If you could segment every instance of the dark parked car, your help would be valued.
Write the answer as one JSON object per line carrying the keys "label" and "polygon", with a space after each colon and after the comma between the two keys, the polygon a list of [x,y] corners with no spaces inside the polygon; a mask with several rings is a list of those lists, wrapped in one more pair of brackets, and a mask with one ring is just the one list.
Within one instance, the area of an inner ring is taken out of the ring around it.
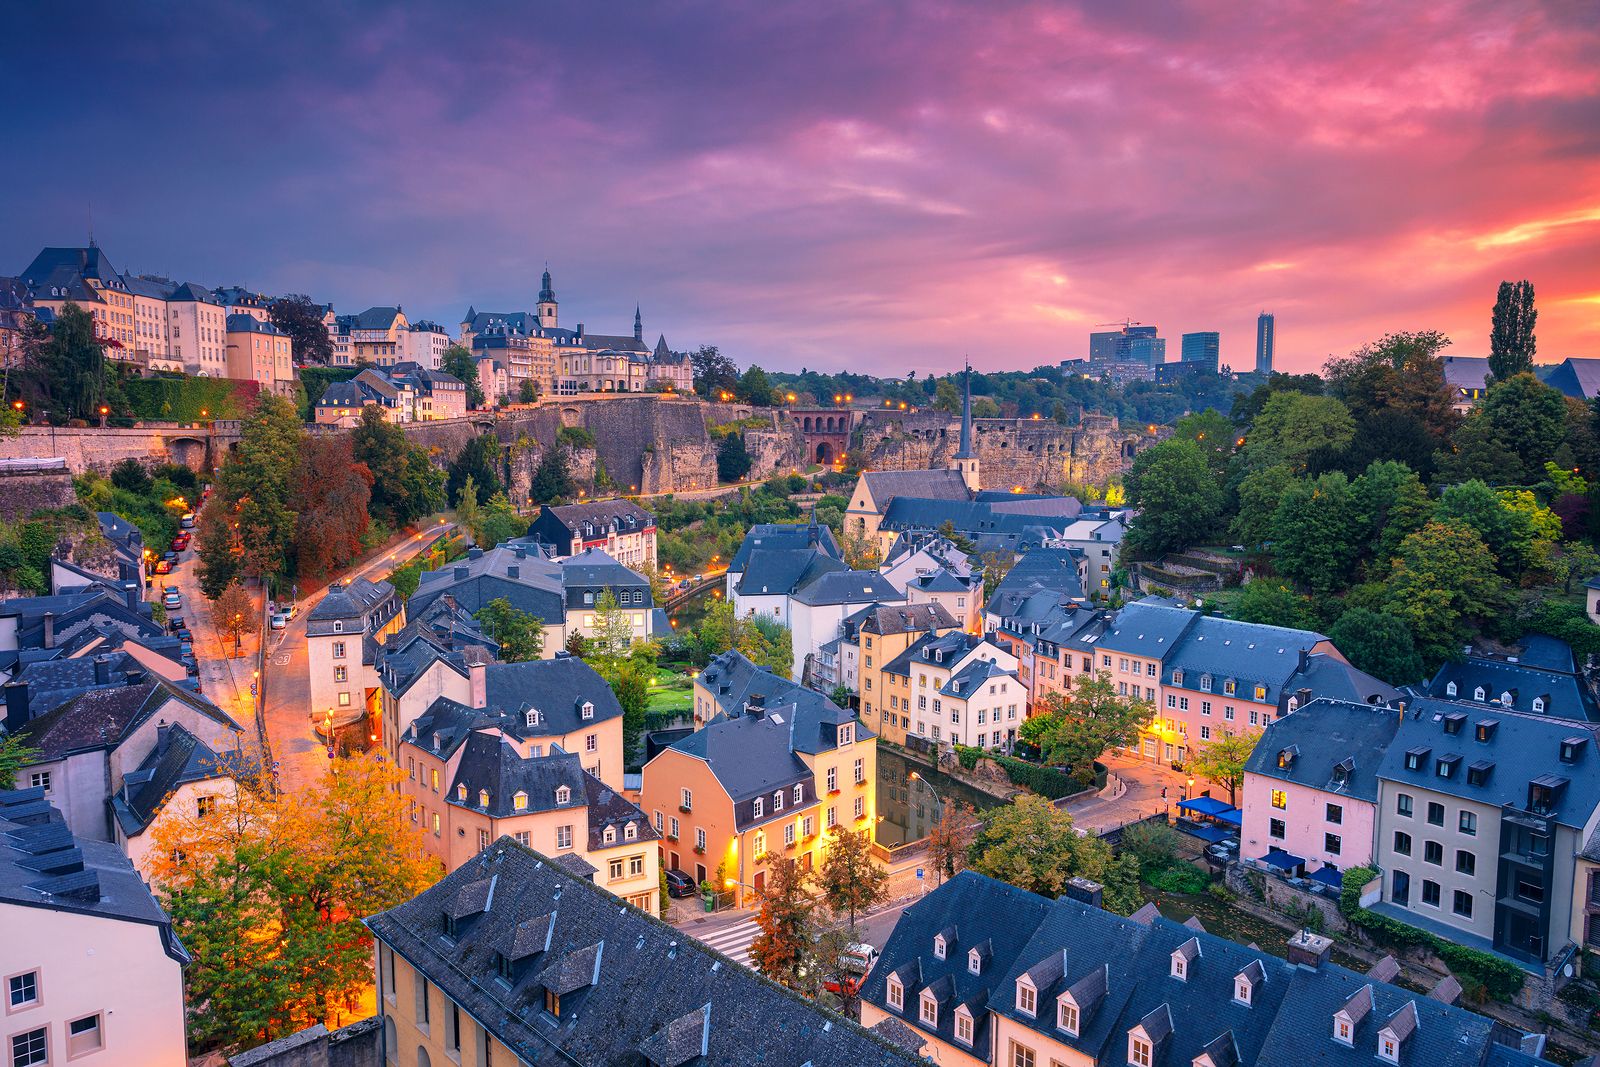
{"label": "dark parked car", "polygon": [[167,620],[167,628],[169,632],[175,634],[185,629],[185,618],[181,615],[170,615]]}
{"label": "dark parked car", "polygon": [[680,870],[672,869],[665,873],[668,895],[673,898],[683,898],[693,896],[695,892],[695,884],[689,876]]}

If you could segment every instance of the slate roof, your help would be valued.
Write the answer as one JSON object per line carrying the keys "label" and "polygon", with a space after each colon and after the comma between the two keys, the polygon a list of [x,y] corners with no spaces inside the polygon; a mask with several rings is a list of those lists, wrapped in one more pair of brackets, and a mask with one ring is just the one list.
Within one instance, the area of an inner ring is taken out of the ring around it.
{"label": "slate roof", "polygon": [[242,313],[227,315],[226,322],[226,331],[230,333],[256,333],[275,336],[285,336],[283,332],[270,322],[264,322],[251,315]]}
{"label": "slate roof", "polygon": [[1291,693],[1308,688],[1315,697],[1349,701],[1357,703],[1390,703],[1401,696],[1401,691],[1381,680],[1363,672],[1336,656],[1328,653],[1313,653],[1306,657],[1304,665],[1292,675],[1283,688]]}
{"label": "slate roof", "polygon": [[953,675],[938,691],[944,696],[965,699],[978,692],[980,686],[991,679],[1003,677],[1015,679],[1015,672],[1001,668],[995,661],[984,659],[975,659]]}
{"label": "slate roof", "polygon": [[84,914],[155,926],[166,954],[183,965],[191,960],[174,933],[169,919],[120,847],[113,843],[75,839],[65,825],[58,810],[44,801],[43,788],[0,792],[0,904]]}
{"label": "slate roof", "polygon": [[841,560],[814,548],[762,548],[752,551],[746,558],[735,589],[742,596],[772,595],[787,596],[824,574],[848,571],[847,565]]}
{"label": "slate roof", "polygon": [[904,596],[876,570],[831,570],[811,577],[792,593],[792,598],[799,603],[815,606],[853,604],[894,601]]}
{"label": "slate roof", "polygon": [[574,538],[604,538],[611,530],[621,534],[641,532],[655,524],[654,515],[629,500],[618,498],[567,505],[551,505],[543,507],[528,528],[527,534],[532,539],[567,547]]}
{"label": "slate roof", "polygon": [[1589,400],[1600,394],[1600,358],[1568,358],[1554,368],[1544,379],[1546,384],[1560,391],[1566,396],[1580,399]]}
{"label": "slate roof", "polygon": [[846,633],[854,634],[863,631],[878,635],[884,635],[923,631],[933,628],[942,630],[956,627],[958,622],[943,605],[936,602],[925,602],[916,604],[874,604],[863,608],[847,617],[843,622]]}
{"label": "slate roof", "polygon": [[[1053,1042],[1072,1047],[1092,1063],[1123,1063],[1130,1029],[1142,1025],[1157,1044],[1155,1063],[1187,1066],[1205,1051],[1220,1065],[1362,1067],[1375,1061],[1378,1030],[1393,1019],[1417,1021],[1401,1048],[1401,1065],[1481,1065],[1497,1061],[1495,1024],[1489,1019],[1332,964],[1299,965],[1142,910],[1138,918],[1123,918],[1068,897],[1051,901],[968,871],[962,873],[905,910],[862,990],[863,999],[925,1034],[930,1030],[919,1018],[917,994],[953,966],[964,972],[972,925],[989,919],[997,929],[986,1002],[989,1009]],[[1333,1038],[1333,1015],[1366,986],[1373,1002],[1347,1047]],[[1070,990],[1080,1006],[1079,1033],[1075,1038],[1057,1027],[1056,999]],[[953,921],[961,936],[946,962],[932,957],[932,935]],[[1036,1014],[1030,1016],[1017,1009],[1015,989],[1024,973],[1038,986]],[[889,1008],[883,991],[892,972],[908,980],[903,1013]],[[1235,978],[1243,974],[1254,982],[1249,1005],[1234,1000]],[[953,1015],[941,1009],[937,1037],[959,1049],[945,1020]],[[1172,956],[1181,950],[1187,960],[1184,979],[1172,975]],[[1050,1058],[1048,1043],[1039,1060]]]}
{"label": "slate roof", "polygon": [[795,523],[791,524],[756,524],[748,530],[739,548],[729,562],[728,570],[737,573],[746,571],[751,554],[758,550],[789,549],[803,550],[814,546],[832,558],[842,561],[843,555],[833,535],[831,528],[824,524]]}
{"label": "slate roof", "polygon": [[[1593,722],[1600,721],[1600,708],[1585,682],[1576,672],[1569,645],[1538,635],[1543,639],[1532,642],[1532,662],[1520,655],[1515,663],[1506,658],[1471,655],[1460,661],[1446,661],[1423,689],[1429,697],[1510,707],[1518,711]],[[1474,694],[1481,686],[1486,698],[1478,703]],[[1536,711],[1532,703],[1537,699],[1542,701],[1542,708]],[[1510,700],[1502,704],[1502,698],[1508,695]]]}
{"label": "slate roof", "polygon": [[[929,634],[917,639],[909,644],[906,649],[884,665],[881,670],[886,673],[909,677],[913,664],[925,663],[952,668],[963,656],[984,642],[984,638],[957,630],[953,630],[936,636]],[[929,658],[942,655],[942,659]]]}
{"label": "slate roof", "polygon": [[917,498],[966,501],[972,498],[960,472],[952,470],[914,470],[910,471],[877,471],[863,474],[875,505],[881,514],[885,513],[894,499],[901,496]]}
{"label": "slate roof", "polygon": [[1141,600],[1128,605],[1115,615],[1097,646],[1103,650],[1132,653],[1155,659],[1164,659],[1170,655],[1198,617],[1198,613],[1149,600]]}
{"label": "slate roof", "polygon": [[188,691],[162,679],[156,678],[141,684],[85,692],[47,714],[29,722],[19,734],[28,746],[38,750],[37,763],[60,759],[72,753],[114,747],[122,742],[134,729],[174,699],[236,731],[243,731],[238,723],[202,695]]}
{"label": "slate roof", "polygon": [[387,330],[393,326],[396,318],[400,315],[400,308],[391,306],[376,306],[367,309],[353,316],[352,328],[367,330]]}
{"label": "slate roof", "polygon": [[221,778],[236,778],[248,774],[254,767],[239,751],[218,754],[181,725],[173,722],[167,729],[164,741],[153,747],[137,769],[124,776],[124,788],[115,795],[112,801],[113,814],[125,836],[132,837],[143,832],[173,793],[182,785]]}
{"label": "slate roof", "polygon": [[475,557],[457,561],[438,570],[422,573],[417,590],[408,601],[408,612],[426,611],[440,596],[450,595],[463,610],[474,614],[496,599],[505,597],[513,607],[531,614],[546,622],[560,623],[565,621],[565,598],[560,567],[536,551],[524,546],[498,546]]}
{"label": "slate roof", "polygon": [[[1530,800],[1530,783],[1544,776],[1566,782],[1550,815],[1558,823],[1581,830],[1600,802],[1600,726],[1574,722],[1478,705],[1421,698],[1411,703],[1382,764],[1380,778],[1493,806],[1507,805],[1526,811]],[[1470,784],[1468,771],[1474,764],[1485,762],[1493,764],[1483,785]],[[1583,740],[1572,763],[1560,762],[1561,743],[1572,738]],[[1436,773],[1440,757],[1460,756],[1454,774],[1445,779]],[[1407,752],[1424,749],[1428,752],[1417,771],[1405,768]],[[1477,741],[1478,726],[1493,723],[1488,741]],[[1453,734],[1446,731],[1450,716],[1461,715],[1461,726]]]}
{"label": "slate roof", "polygon": [[742,710],[753,696],[760,697],[773,704],[784,695],[801,687],[796,683],[759,667],[737,650],[731,650],[714,657],[697,677],[698,684],[709,692],[722,711],[732,714]]}
{"label": "slate roof", "polygon": [[52,659],[28,663],[13,675],[12,682],[28,684],[28,702],[30,717],[36,718],[48,713],[72,698],[94,689],[120,687],[134,680],[143,680],[149,672],[129,654],[112,652],[94,656]]}
{"label": "slate roof", "polygon": [[19,276],[24,283],[37,293],[52,286],[68,287],[86,278],[93,278],[109,288],[120,289],[126,288],[122,277],[110,263],[102,249],[92,245],[88,247],[47,247],[41,250]]}
{"label": "slate roof", "polygon": [[959,573],[966,574],[972,571],[970,556],[958,549],[947,537],[932,531],[907,531],[898,535],[885,554],[882,566],[887,571],[902,560],[920,553],[924,553]]}
{"label": "slate roof", "polygon": [[[1267,726],[1246,765],[1245,771],[1372,803],[1378,800],[1378,771],[1398,729],[1400,712],[1394,708],[1319,698]],[[1287,767],[1279,767],[1279,754],[1294,747],[1298,752]],[[1343,778],[1336,779],[1335,768],[1343,769]]]}
{"label": "slate roof", "polygon": [[[662,1064],[714,1063],[722,1067],[862,1067],[919,1062],[890,1043],[708,949],[683,932],[637,910],[506,837],[409,902],[366,920],[374,935],[415,966],[519,1058],[529,1063],[563,1062],[596,1065],[638,1061],[647,1053]],[[440,936],[445,916],[459,896],[484,879],[493,887],[480,910],[459,920],[454,940]],[[544,985],[565,990],[559,1022],[543,1015]],[[703,1044],[695,1044],[693,1016],[709,1006],[710,1026],[701,1028]],[[509,982],[495,978],[496,954],[507,956],[513,977]]]}
{"label": "slate roof", "polygon": [[[387,581],[373,582],[365,578],[358,577],[348,582],[332,587],[318,604],[307,615],[307,636],[334,634],[331,623],[336,620],[346,623],[357,622],[374,616],[379,620],[374,629],[378,629],[401,609],[393,585]],[[341,632],[351,632],[351,627],[346,625]]]}
{"label": "slate roof", "polygon": [[883,513],[879,529],[891,532],[938,530],[947,522],[958,532],[973,542],[979,551],[1004,551],[1023,552],[1040,546],[1057,535],[1068,519],[1046,512],[1042,514],[1020,509],[1022,505],[903,495],[895,497]]}
{"label": "slate roof", "polygon": [[1469,390],[1483,390],[1487,388],[1487,381],[1490,373],[1488,357],[1456,356],[1443,356],[1445,384],[1453,392],[1464,389]]}
{"label": "slate roof", "polygon": [[[514,663],[490,662],[485,671],[486,709],[493,711],[504,711],[524,722],[527,709],[536,708],[541,712],[541,728],[523,727],[523,737],[575,732],[584,726],[601,723],[623,715],[622,708],[611,688],[595,670],[579,658],[563,655],[551,659]],[[580,708],[586,702],[593,704],[593,718],[583,720]]]}
{"label": "slate roof", "polygon": [[916,576],[910,584],[915,586],[922,593],[968,593],[981,586],[982,581],[981,577],[974,575],[963,577],[957,575],[947,568],[941,567],[934,572]]}

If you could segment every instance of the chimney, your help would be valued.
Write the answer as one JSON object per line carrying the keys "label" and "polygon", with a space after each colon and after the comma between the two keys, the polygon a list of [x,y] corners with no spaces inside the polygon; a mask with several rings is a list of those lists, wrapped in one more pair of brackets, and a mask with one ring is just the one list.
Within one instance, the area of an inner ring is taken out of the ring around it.
{"label": "chimney", "polygon": [[482,549],[476,546],[474,546],[468,550],[468,560],[476,560],[482,557],[483,553]]}
{"label": "chimney", "polygon": [[509,565],[506,572],[509,579],[516,580],[520,579],[520,567],[517,565]]}
{"label": "chimney", "polygon": [[486,707],[486,661],[481,660],[469,664],[469,678],[470,704],[472,708],[480,709]]}
{"label": "chimney", "polygon": [[1097,908],[1103,908],[1103,888],[1101,884],[1092,880],[1079,876],[1073,878],[1068,882],[1063,896]]}
{"label": "chimney", "polygon": [[1333,942],[1330,938],[1314,933],[1308,929],[1303,929],[1287,942],[1287,959],[1289,963],[1317,969],[1328,962]]}
{"label": "chimney", "polygon": [[453,569],[453,576],[455,581],[463,581],[467,579],[469,575],[469,569],[464,566],[455,566]]}
{"label": "chimney", "polygon": [[43,647],[47,649],[54,648],[54,616],[53,612],[46,611],[43,616]]}
{"label": "chimney", "polygon": [[523,547],[517,547],[515,550],[515,556],[518,560],[522,560],[526,558],[526,549]]}
{"label": "chimney", "polygon": [[6,712],[4,720],[7,732],[13,735],[27,724],[29,719],[30,684],[24,681],[7,682],[4,687]]}
{"label": "chimney", "polygon": [[111,682],[111,657],[107,655],[99,655],[94,658],[94,667],[95,681],[98,686],[108,686]]}
{"label": "chimney", "polygon": [[1300,648],[1298,655],[1298,671],[1303,672],[1308,669],[1310,651],[1305,648]]}
{"label": "chimney", "polygon": [[765,696],[760,694],[752,694],[747,700],[745,707],[746,714],[755,719],[762,719],[765,714]]}
{"label": "chimney", "polygon": [[141,605],[142,599],[139,583],[135,581],[124,582],[124,597],[126,606],[131,610],[137,611]]}
{"label": "chimney", "polygon": [[1302,708],[1307,704],[1311,702],[1313,698],[1313,692],[1309,687],[1304,687],[1296,691],[1295,695],[1296,699],[1296,706]]}
{"label": "chimney", "polygon": [[164,755],[167,750],[169,743],[171,726],[163,720],[158,723],[157,730],[157,737],[156,750],[158,755]]}

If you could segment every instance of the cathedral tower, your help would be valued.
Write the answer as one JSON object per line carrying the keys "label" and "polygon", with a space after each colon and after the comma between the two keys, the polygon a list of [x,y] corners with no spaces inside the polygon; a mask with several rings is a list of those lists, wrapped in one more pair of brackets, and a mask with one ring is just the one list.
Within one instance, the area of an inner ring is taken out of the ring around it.
{"label": "cathedral tower", "polygon": [[541,327],[555,328],[558,324],[558,304],[553,290],[551,275],[547,267],[542,276],[542,287],[538,295],[537,312]]}
{"label": "cathedral tower", "polygon": [[959,472],[969,492],[976,493],[981,488],[980,461],[973,447],[970,380],[971,369],[968,361],[964,371],[964,387],[959,449],[950,463],[950,468]]}

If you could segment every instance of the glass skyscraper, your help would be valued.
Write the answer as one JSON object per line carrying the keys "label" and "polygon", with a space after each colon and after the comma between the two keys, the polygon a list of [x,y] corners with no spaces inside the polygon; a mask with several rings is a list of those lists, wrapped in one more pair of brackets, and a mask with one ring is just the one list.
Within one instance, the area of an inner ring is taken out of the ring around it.
{"label": "glass skyscraper", "polygon": [[1268,374],[1272,373],[1275,347],[1275,316],[1271,313],[1263,312],[1258,315],[1255,369],[1257,373]]}
{"label": "glass skyscraper", "polygon": [[1204,363],[1211,374],[1217,373],[1219,368],[1220,346],[1220,334],[1216,331],[1184,333],[1181,340],[1181,360],[1185,363]]}

